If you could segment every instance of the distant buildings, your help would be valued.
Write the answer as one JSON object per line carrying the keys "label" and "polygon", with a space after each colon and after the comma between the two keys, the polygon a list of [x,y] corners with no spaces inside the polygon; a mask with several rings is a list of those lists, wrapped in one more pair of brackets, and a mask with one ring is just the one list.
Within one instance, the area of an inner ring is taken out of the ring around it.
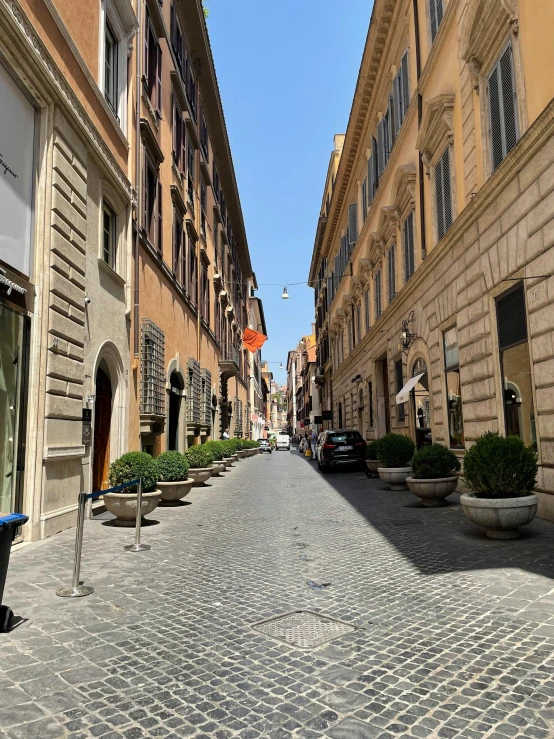
{"label": "distant buildings", "polygon": [[317,367],[317,357],[316,338],[315,333],[302,337],[295,350],[289,351],[287,363],[287,427],[290,434],[305,433],[313,429],[318,430],[322,423],[320,401],[315,382]]}

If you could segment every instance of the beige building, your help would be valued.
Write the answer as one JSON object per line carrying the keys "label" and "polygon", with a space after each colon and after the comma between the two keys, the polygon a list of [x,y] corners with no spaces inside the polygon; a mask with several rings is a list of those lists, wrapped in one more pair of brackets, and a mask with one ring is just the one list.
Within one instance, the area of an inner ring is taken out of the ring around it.
{"label": "beige building", "polygon": [[370,440],[391,430],[411,435],[419,446],[432,440],[446,445],[462,456],[465,448],[488,429],[518,435],[535,446],[539,456],[539,515],[554,519],[554,281],[554,77],[543,72],[552,65],[554,50],[547,30],[554,21],[554,4],[541,2],[541,13],[534,12],[535,4],[519,0],[375,0],[346,135],[335,144],[325,186],[309,278],[315,290],[319,382],[323,412],[332,411],[334,426],[355,426]]}

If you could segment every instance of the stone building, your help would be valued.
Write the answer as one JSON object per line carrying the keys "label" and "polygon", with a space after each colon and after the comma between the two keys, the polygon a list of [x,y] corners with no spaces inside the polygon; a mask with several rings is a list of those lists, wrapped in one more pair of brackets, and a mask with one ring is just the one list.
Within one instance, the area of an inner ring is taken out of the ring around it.
{"label": "stone building", "polygon": [[302,434],[309,433],[314,427],[317,431],[321,425],[320,412],[320,397],[315,383],[317,354],[316,343],[316,332],[302,337],[295,350],[289,352],[287,364],[287,422],[290,434],[298,433]]}
{"label": "stone building", "polygon": [[411,435],[419,446],[432,440],[446,445],[459,454],[488,429],[519,436],[536,447],[539,457],[539,516],[554,518],[554,249],[554,77],[543,72],[550,67],[554,51],[546,30],[554,20],[554,4],[543,3],[539,14],[521,0],[375,0],[348,126],[341,148],[335,147],[322,201],[309,278],[315,290],[320,395],[324,412],[331,410],[335,426],[355,426],[370,440],[391,430]]}

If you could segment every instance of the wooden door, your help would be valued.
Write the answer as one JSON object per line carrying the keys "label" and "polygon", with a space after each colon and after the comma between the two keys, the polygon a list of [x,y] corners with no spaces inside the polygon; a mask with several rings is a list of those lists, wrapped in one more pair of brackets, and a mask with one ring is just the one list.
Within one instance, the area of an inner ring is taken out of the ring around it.
{"label": "wooden door", "polygon": [[93,464],[93,491],[101,490],[108,488],[108,477],[110,458],[110,438],[112,403],[112,395],[110,379],[100,367],[97,372],[96,382],[95,403],[94,441]]}

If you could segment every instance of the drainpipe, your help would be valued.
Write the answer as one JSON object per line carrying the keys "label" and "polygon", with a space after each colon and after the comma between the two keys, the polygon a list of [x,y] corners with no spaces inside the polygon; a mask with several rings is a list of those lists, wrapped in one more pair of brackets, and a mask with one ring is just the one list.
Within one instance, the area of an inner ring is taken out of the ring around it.
{"label": "drainpipe", "polygon": [[[422,259],[426,259],[426,238],[425,215],[424,171],[422,153],[419,151],[418,160],[418,176],[419,182],[420,214],[421,246]],[[416,65],[417,80],[418,84],[421,76],[421,61],[420,38],[418,7],[418,0],[413,0],[414,25],[415,39]],[[418,131],[421,125],[422,113],[422,96],[418,91]]]}
{"label": "drainpipe", "polygon": [[139,237],[140,221],[142,210],[142,189],[140,183],[140,111],[141,89],[141,61],[142,57],[141,28],[141,8],[142,0],[137,0],[137,17],[138,23],[136,49],[136,95],[135,118],[135,185],[137,193],[137,203],[136,226],[134,248],[134,337],[133,341],[135,358],[139,357],[139,322],[140,318],[139,307],[139,279],[140,275],[139,262]]}

